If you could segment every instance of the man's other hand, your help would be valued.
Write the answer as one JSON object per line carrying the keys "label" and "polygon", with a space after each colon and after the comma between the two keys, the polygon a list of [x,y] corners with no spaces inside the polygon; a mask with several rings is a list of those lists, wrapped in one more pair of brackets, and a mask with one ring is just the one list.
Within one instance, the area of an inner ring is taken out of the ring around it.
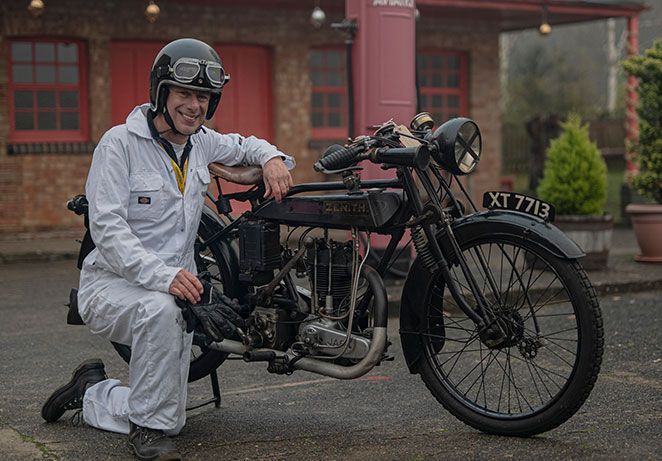
{"label": "man's other hand", "polygon": [[267,162],[263,168],[263,180],[266,188],[264,197],[267,198],[273,196],[276,201],[279,202],[284,198],[288,191],[293,185],[293,181],[291,175],[284,162],[281,157],[274,157]]}
{"label": "man's other hand", "polygon": [[187,300],[193,304],[197,303],[201,299],[200,296],[203,292],[203,287],[199,279],[194,275],[185,269],[181,269],[174,278],[169,288],[169,293],[182,300]]}

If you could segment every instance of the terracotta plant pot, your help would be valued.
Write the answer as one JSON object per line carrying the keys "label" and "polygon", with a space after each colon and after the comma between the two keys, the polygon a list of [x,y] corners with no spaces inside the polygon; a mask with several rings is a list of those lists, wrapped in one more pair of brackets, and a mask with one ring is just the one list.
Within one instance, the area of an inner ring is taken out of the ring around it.
{"label": "terracotta plant pot", "polygon": [[628,204],[625,211],[630,215],[634,232],[642,254],[635,256],[635,260],[641,262],[653,262],[662,263],[662,204]]}
{"label": "terracotta plant pot", "polygon": [[558,227],[569,237],[577,243],[582,250],[586,253],[586,257],[581,259],[582,266],[587,270],[606,270],[609,252],[611,247],[613,226],[613,219],[611,215],[560,215],[556,217],[554,224]]}

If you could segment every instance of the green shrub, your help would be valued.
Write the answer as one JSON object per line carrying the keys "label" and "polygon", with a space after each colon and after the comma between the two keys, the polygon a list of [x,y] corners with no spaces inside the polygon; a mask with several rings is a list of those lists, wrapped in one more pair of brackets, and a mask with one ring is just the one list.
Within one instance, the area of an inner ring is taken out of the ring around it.
{"label": "green shrub", "polygon": [[630,57],[623,65],[627,73],[639,79],[639,84],[637,90],[639,97],[639,105],[637,109],[640,130],[638,142],[633,148],[638,154],[639,171],[632,179],[632,186],[643,196],[662,204],[662,40],[658,40],[643,55]]}
{"label": "green shrub", "polygon": [[588,125],[582,125],[581,118],[577,115],[571,115],[567,121],[561,124],[563,131],[561,135],[552,141],[546,153],[547,157],[545,163],[543,177],[537,189],[538,197],[555,205],[557,215],[603,215],[606,197],[607,168],[604,160],[595,143],[591,142],[588,132]]}

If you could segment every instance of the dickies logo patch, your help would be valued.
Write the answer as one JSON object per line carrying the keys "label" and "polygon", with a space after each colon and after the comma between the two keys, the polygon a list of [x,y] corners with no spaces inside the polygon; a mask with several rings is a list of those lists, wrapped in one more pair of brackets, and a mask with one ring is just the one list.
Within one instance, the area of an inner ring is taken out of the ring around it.
{"label": "dickies logo patch", "polygon": [[139,196],[138,199],[138,204],[148,205],[151,204],[151,197],[143,196]]}

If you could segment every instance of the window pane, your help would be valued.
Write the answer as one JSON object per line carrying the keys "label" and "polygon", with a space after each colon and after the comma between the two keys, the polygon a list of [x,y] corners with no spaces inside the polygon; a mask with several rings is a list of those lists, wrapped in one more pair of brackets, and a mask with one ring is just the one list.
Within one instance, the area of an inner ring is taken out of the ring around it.
{"label": "window pane", "polygon": [[67,84],[78,84],[78,70],[77,66],[59,66],[59,82]]}
{"label": "window pane", "polygon": [[37,118],[37,124],[39,130],[56,130],[56,116],[55,112],[39,112]]}
{"label": "window pane", "polygon": [[74,91],[63,91],[59,93],[60,95],[60,107],[65,108],[78,108],[78,92]]}
{"label": "window pane", "polygon": [[418,65],[420,69],[423,69],[427,67],[427,63],[428,61],[427,56],[423,55],[418,55]]}
{"label": "window pane", "polygon": [[335,108],[336,108],[340,107],[341,103],[341,96],[342,95],[333,93],[327,95],[327,103],[328,107]]}
{"label": "window pane", "polygon": [[457,55],[448,55],[447,60],[448,68],[453,69],[459,69],[459,59]]}
{"label": "window pane", "polygon": [[323,95],[319,93],[313,93],[312,98],[312,107],[315,108],[319,108],[323,107]]}
{"label": "window pane", "polygon": [[323,57],[322,52],[318,51],[311,51],[310,58],[310,66],[313,68],[318,68],[322,67],[323,63]]}
{"label": "window pane", "polygon": [[436,72],[432,74],[432,77],[431,86],[436,87],[441,87],[443,86],[443,82],[441,73],[436,73]]}
{"label": "window pane", "polygon": [[58,43],[58,62],[74,63],[78,63],[78,48],[77,44],[70,44]]}
{"label": "window pane", "polygon": [[33,130],[34,128],[33,112],[15,112],[15,130]]}
{"label": "window pane", "polygon": [[421,94],[420,97],[420,104],[422,109],[425,110],[426,107],[427,109],[428,104],[427,100],[427,96]]}
{"label": "window pane", "polygon": [[32,44],[24,42],[14,42],[11,46],[11,54],[13,62],[28,62],[32,61]]}
{"label": "window pane", "polygon": [[458,74],[456,73],[452,73],[447,76],[448,85],[447,86],[451,88],[458,88],[459,86],[459,81]]}
{"label": "window pane", "polygon": [[431,67],[434,69],[441,69],[443,64],[443,60],[442,56],[436,55],[431,57],[430,62],[431,60]]}
{"label": "window pane", "polygon": [[323,116],[321,112],[313,112],[312,115],[312,126],[315,127],[322,127],[323,125]]}
{"label": "window pane", "polygon": [[428,75],[422,72],[419,75],[419,86],[424,87],[428,86]]}
{"label": "window pane", "polygon": [[322,72],[317,71],[313,71],[311,76],[312,80],[312,85],[315,86],[324,86],[325,82],[324,81],[324,75],[326,75]]}
{"label": "window pane", "polygon": [[453,95],[449,95],[447,100],[447,104],[449,109],[458,109],[460,100],[459,101],[459,96]]}
{"label": "window pane", "polygon": [[60,115],[61,127],[59,127],[63,130],[75,130],[79,129],[79,120],[77,112],[62,112]]}
{"label": "window pane", "polygon": [[15,64],[12,68],[12,77],[13,83],[33,83],[33,66],[25,64]]}
{"label": "window pane", "polygon": [[327,55],[327,66],[330,68],[340,68],[342,63],[341,57],[341,53],[332,51],[330,51]]}
{"label": "window pane", "polygon": [[55,83],[55,65],[36,65],[36,83]]}
{"label": "window pane", "polygon": [[337,72],[331,72],[327,74],[327,82],[328,86],[342,86],[343,82],[342,83],[341,73]]}
{"label": "window pane", "polygon": [[37,106],[40,108],[56,108],[55,97],[55,91],[38,91],[37,94]]}
{"label": "window pane", "polygon": [[438,95],[433,95],[432,97],[431,106],[437,109],[441,107],[442,107],[442,96]]}
{"label": "window pane", "polygon": [[55,43],[35,43],[35,61],[40,62],[55,62]]}
{"label": "window pane", "polygon": [[340,127],[341,125],[341,114],[338,112],[330,112],[328,115],[328,126],[331,127]]}
{"label": "window pane", "polygon": [[14,91],[14,108],[32,108],[34,103],[33,100],[33,91]]}

